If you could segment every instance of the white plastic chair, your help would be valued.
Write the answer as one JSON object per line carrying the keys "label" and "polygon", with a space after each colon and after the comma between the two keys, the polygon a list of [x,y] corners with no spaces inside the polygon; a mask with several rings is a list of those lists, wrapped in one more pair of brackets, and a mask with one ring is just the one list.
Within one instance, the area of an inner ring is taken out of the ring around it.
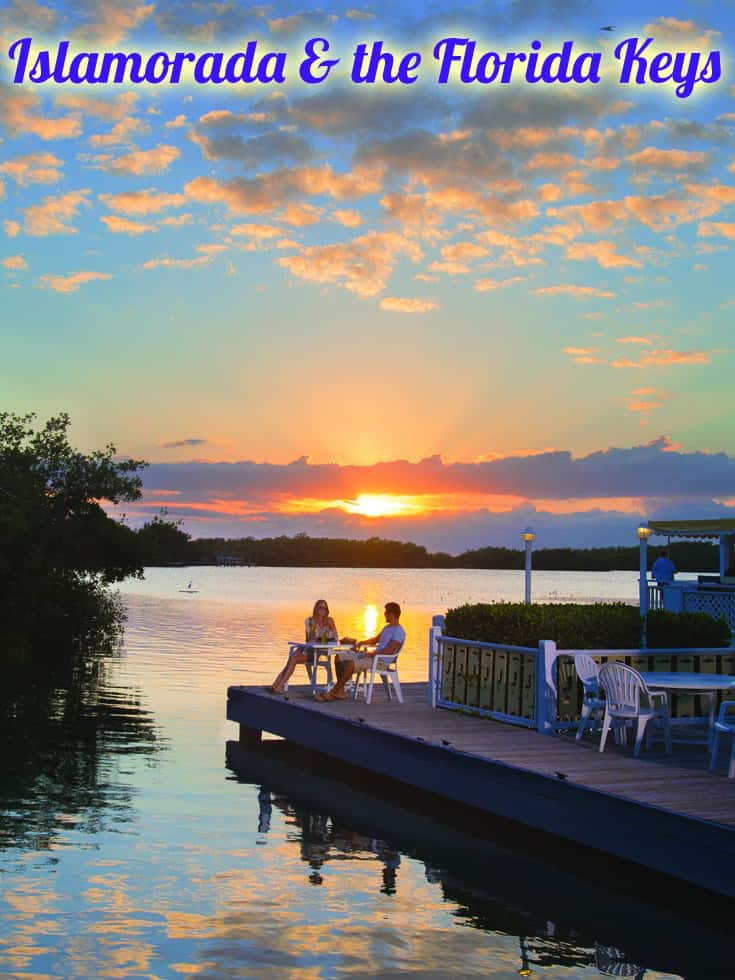
{"label": "white plastic chair", "polygon": [[599,666],[588,654],[574,654],[575,668],[583,689],[583,700],[579,725],[577,731],[576,740],[580,740],[587,726],[592,728],[598,716],[602,718],[604,711],[605,703],[601,696],[599,673]]}
{"label": "white plastic chair", "polygon": [[649,723],[655,719],[660,720],[663,725],[666,751],[669,755],[672,750],[669,712],[666,692],[649,689],[639,672],[625,664],[612,662],[601,666],[599,674],[600,684],[606,693],[605,710],[602,733],[599,751],[603,752],[612,721],[625,723],[634,719],[637,723],[634,757],[638,757],[644,733],[647,735],[647,748],[651,746],[651,729],[646,730]]}
{"label": "white plastic chair", "polygon": [[[719,735],[724,734],[735,735],[735,701],[722,701],[717,719],[714,724],[714,730],[712,736],[712,746],[710,756],[709,769],[713,770],[716,765]],[[735,779],[735,737],[732,744],[729,764],[728,779]]]}
{"label": "white plastic chair", "polygon": [[391,685],[395,691],[396,697],[399,703],[404,703],[397,668],[397,659],[402,649],[402,645],[395,653],[388,655],[377,653],[371,659],[371,665],[355,669],[354,678],[353,700],[358,698],[361,686],[367,704],[371,703],[374,685],[376,676],[380,677],[389,700],[392,699]]}

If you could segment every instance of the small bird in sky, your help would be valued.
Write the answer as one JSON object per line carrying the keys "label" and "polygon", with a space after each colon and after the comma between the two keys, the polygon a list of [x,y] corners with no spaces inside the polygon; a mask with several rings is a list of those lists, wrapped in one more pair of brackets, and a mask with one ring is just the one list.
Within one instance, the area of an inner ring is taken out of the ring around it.
{"label": "small bird in sky", "polygon": [[447,746],[451,744],[449,740],[445,739],[441,739],[441,741],[442,745]]}
{"label": "small bird in sky", "polygon": [[601,26],[600,30],[612,32],[615,28],[615,27],[616,26],[612,25]]}
{"label": "small bird in sky", "polygon": [[568,778],[568,774],[559,771],[555,771],[555,774],[559,780],[564,781]]}
{"label": "small bird in sky", "polygon": [[366,720],[362,717],[358,717],[358,719],[357,719],[360,724],[365,724],[366,722]]}

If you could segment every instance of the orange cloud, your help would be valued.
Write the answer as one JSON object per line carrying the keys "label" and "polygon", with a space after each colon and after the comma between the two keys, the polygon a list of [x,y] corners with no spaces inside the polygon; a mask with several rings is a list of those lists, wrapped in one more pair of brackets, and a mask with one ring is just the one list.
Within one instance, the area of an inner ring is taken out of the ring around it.
{"label": "orange cloud", "polygon": [[567,258],[581,261],[591,259],[597,261],[602,268],[642,267],[642,262],[629,256],[619,254],[615,242],[603,240],[596,242],[583,242],[570,244],[566,250]]}
{"label": "orange cloud", "polygon": [[722,237],[731,240],[735,240],[735,223],[717,222],[703,222],[698,229],[698,235],[701,237]]}
{"label": "orange cloud", "polygon": [[230,234],[236,236],[245,236],[260,240],[268,240],[277,238],[283,234],[282,230],[275,226],[262,224],[248,223],[234,225],[230,230]]}
{"label": "orange cloud", "polygon": [[149,150],[136,150],[116,158],[103,157],[97,158],[96,164],[110,173],[140,176],[150,174],[158,174],[167,171],[171,164],[180,157],[179,149],[170,145],[160,145]]}
{"label": "orange cloud", "polygon": [[2,265],[6,268],[13,271],[24,271],[28,269],[28,264],[22,255],[14,255],[16,256],[11,256],[2,260]]}
{"label": "orange cloud", "polygon": [[111,194],[102,194],[98,197],[112,210],[123,214],[134,215],[156,214],[169,208],[181,207],[187,200],[182,194],[159,192],[152,190],[143,190]]}
{"label": "orange cloud", "polygon": [[234,178],[222,181],[207,177],[198,177],[185,186],[184,191],[188,198],[204,204],[224,204],[232,213],[263,213],[286,205],[290,199],[302,196],[327,196],[337,199],[355,198],[379,192],[382,182],[382,172],[372,169],[357,169],[350,173],[342,174],[335,172],[329,164],[319,167],[308,167],[297,169],[282,169],[258,175],[252,178]]}
{"label": "orange cloud", "polygon": [[628,336],[624,337],[616,338],[616,343],[627,344],[635,344],[640,345],[653,346],[653,341],[650,337],[636,336]]}
{"label": "orange cloud", "polygon": [[358,228],[362,223],[362,217],[359,211],[352,209],[338,209],[331,213],[330,218],[342,226],[350,228]]}
{"label": "orange cloud", "polygon": [[126,119],[131,116],[135,109],[138,97],[137,93],[128,91],[110,98],[97,95],[91,95],[78,92],[63,92],[55,96],[55,105],[89,116],[107,121],[118,121]]}
{"label": "orange cloud", "polygon": [[280,258],[278,263],[300,278],[314,282],[340,284],[350,291],[364,297],[372,296],[384,290],[400,255],[404,255],[414,262],[419,262],[423,255],[419,246],[408,238],[394,233],[372,231],[349,242],[330,245],[305,247],[298,255]]}
{"label": "orange cloud", "polygon": [[91,206],[88,198],[91,190],[85,189],[78,191],[72,192],[56,197],[45,197],[42,204],[30,206],[23,211],[24,217],[24,229],[26,234],[37,237],[42,237],[51,234],[76,234],[78,230],[68,223],[79,213],[81,206]]}
{"label": "orange cloud", "polygon": [[151,16],[155,8],[155,4],[126,5],[116,4],[112,5],[103,0],[93,0],[87,7],[91,15],[91,20],[78,28],[75,33],[85,40],[89,40],[108,45],[114,45],[125,39],[133,31]]}
{"label": "orange cloud", "polygon": [[47,274],[40,277],[41,287],[49,289],[59,292],[68,293],[77,291],[81,285],[92,281],[103,280],[108,280],[113,277],[109,274],[87,271],[80,271],[66,277]]}
{"label": "orange cloud", "polygon": [[142,268],[146,270],[162,267],[167,268],[190,269],[209,264],[212,260],[210,255],[205,254],[196,258],[184,259],[173,259],[166,257],[159,259],[149,260],[144,263]]}
{"label": "orange cloud", "polygon": [[688,151],[673,149],[667,150],[651,147],[647,147],[637,153],[629,155],[627,159],[634,169],[652,171],[662,174],[684,170],[706,170],[710,163],[711,154],[701,151]]}
{"label": "orange cloud", "polygon": [[415,313],[423,313],[438,309],[438,304],[432,301],[413,298],[386,297],[380,303],[381,309],[392,312]]}
{"label": "orange cloud", "polygon": [[35,92],[4,86],[3,97],[0,101],[0,124],[12,135],[34,135],[45,141],[78,137],[81,132],[81,123],[78,115],[55,118],[39,115],[40,100]]}
{"label": "orange cloud", "polygon": [[283,214],[283,221],[287,224],[293,227],[307,227],[318,223],[324,213],[323,209],[304,203],[290,202],[285,208]]}
{"label": "orange cloud", "polygon": [[61,179],[64,162],[52,153],[33,153],[16,157],[0,164],[0,173],[4,173],[22,186],[35,183],[56,183]]}
{"label": "orange cloud", "polygon": [[578,298],[586,298],[590,297],[605,298],[613,298],[616,294],[608,290],[600,289],[595,287],[571,285],[555,285],[557,286],[541,287],[532,291],[538,295],[568,295]]}
{"label": "orange cloud", "polygon": [[524,281],[522,276],[514,276],[501,280],[496,280],[488,278],[475,280],[474,289],[479,292],[486,292],[508,287],[516,283]]}
{"label": "orange cloud", "polygon": [[132,221],[128,219],[113,215],[101,216],[100,220],[106,225],[111,232],[132,235],[137,235],[149,232],[154,232],[158,231],[157,225],[148,224]]}
{"label": "orange cloud", "polygon": [[149,132],[150,126],[143,121],[130,116],[123,119],[116,123],[107,134],[96,134],[89,137],[88,142],[93,147],[111,146],[130,142],[133,136]]}

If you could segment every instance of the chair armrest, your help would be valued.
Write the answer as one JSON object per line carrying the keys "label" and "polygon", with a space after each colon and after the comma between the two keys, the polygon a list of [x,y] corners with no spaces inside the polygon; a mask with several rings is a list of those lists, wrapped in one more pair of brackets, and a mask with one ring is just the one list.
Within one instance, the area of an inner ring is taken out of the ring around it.
{"label": "chair armrest", "polygon": [[386,665],[388,665],[396,660],[399,654],[400,653],[389,654],[391,655],[376,653],[373,658],[375,662],[382,661]]}
{"label": "chair armrest", "polygon": [[[735,724],[735,701],[731,701],[723,700],[721,703],[717,719],[717,723],[723,725],[731,725]],[[733,713],[733,717],[728,721],[727,715],[730,708]]]}

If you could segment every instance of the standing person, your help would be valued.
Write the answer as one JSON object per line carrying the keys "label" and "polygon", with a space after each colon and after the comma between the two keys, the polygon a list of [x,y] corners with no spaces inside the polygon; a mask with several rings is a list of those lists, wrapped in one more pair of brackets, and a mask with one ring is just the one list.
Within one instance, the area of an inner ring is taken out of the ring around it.
{"label": "standing person", "polygon": [[[346,700],[345,687],[356,668],[370,667],[373,658],[376,654],[391,655],[397,653],[402,647],[406,638],[405,631],[399,622],[401,611],[400,605],[395,602],[387,602],[384,607],[386,624],[378,636],[355,643],[354,652],[346,652],[335,655],[335,665],[338,681],[328,693],[315,695],[316,700],[323,701]],[[361,651],[360,647],[377,646],[374,651]]]}
{"label": "standing person", "polygon": [[667,556],[666,551],[662,550],[652,567],[651,574],[661,588],[665,584],[669,584],[673,582],[676,569],[673,563]]}
{"label": "standing person", "polygon": [[[336,626],[329,612],[329,608],[325,599],[318,599],[314,605],[312,615],[305,620],[305,633],[306,643],[325,643],[339,640]],[[266,689],[271,693],[282,694],[297,665],[313,662],[314,656],[313,652],[305,649],[299,649],[290,655],[286,664],[276,678],[271,686]]]}

